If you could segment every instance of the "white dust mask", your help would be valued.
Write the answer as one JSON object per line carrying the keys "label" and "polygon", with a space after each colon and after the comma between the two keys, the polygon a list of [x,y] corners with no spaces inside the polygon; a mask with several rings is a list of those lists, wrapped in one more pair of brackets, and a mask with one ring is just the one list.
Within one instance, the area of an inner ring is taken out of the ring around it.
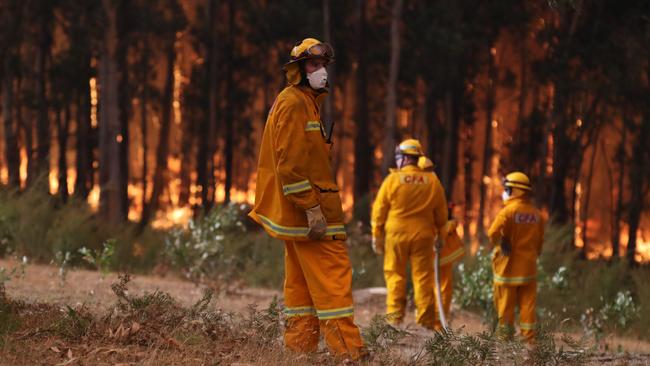
{"label": "white dust mask", "polygon": [[313,72],[307,74],[307,78],[311,87],[317,90],[321,89],[325,87],[327,83],[327,71],[325,67],[323,67]]}
{"label": "white dust mask", "polygon": [[510,197],[510,196],[507,191],[504,191],[502,194],[502,198],[503,202],[506,202]]}

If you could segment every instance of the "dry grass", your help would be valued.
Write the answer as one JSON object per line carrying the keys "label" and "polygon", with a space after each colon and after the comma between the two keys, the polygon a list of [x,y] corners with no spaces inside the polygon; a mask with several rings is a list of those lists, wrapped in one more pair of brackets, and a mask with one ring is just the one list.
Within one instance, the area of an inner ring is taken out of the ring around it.
{"label": "dry grass", "polygon": [[36,364],[137,364],[141,365],[182,364],[194,365],[246,363],[285,364],[336,364],[337,360],[324,353],[307,356],[286,353],[281,345],[281,319],[278,302],[274,301],[267,309],[259,310],[251,306],[245,314],[226,313],[213,307],[213,293],[207,290],[201,299],[191,306],[180,305],[169,295],[161,291],[148,292],[138,296],[129,295],[128,286],[130,279],[127,274],[112,286],[118,301],[103,314],[94,316],[85,306],[61,308],[46,304],[29,304],[3,297],[1,311],[4,324],[14,324],[0,335],[0,359],[3,364],[19,365]]}
{"label": "dry grass", "polygon": [[[180,364],[194,365],[239,364],[283,365],[340,364],[341,360],[331,357],[321,344],[321,352],[311,355],[296,355],[283,350],[281,339],[283,324],[277,292],[266,290],[242,289],[231,292],[214,292],[177,279],[142,276],[133,281],[127,276],[110,275],[103,281],[97,272],[75,270],[70,272],[67,282],[61,288],[53,267],[30,265],[24,276],[7,282],[7,294],[0,303],[0,364],[15,365],[47,364],[92,365],[110,364],[155,365]],[[356,291],[355,295],[357,312],[355,319],[363,325],[364,338],[373,357],[363,364],[380,365],[470,365],[521,364],[529,358],[537,364],[646,364],[650,361],[647,344],[640,345],[633,354],[610,353],[597,355],[578,352],[585,347],[579,343],[573,351],[569,340],[550,332],[532,357],[521,344],[499,342],[481,326],[479,317],[457,309],[453,324],[465,327],[449,334],[439,335],[410,326],[397,328],[388,325],[383,317],[374,315],[383,313],[383,296],[375,296],[372,291]],[[407,323],[414,321],[409,313]]]}

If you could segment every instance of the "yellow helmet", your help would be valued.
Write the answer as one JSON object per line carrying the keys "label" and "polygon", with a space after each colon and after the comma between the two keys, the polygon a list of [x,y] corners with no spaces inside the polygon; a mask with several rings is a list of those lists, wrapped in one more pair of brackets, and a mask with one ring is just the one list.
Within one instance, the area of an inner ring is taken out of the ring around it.
{"label": "yellow helmet", "polygon": [[422,156],[423,154],[421,145],[419,141],[415,139],[406,139],[399,144],[397,149],[397,153],[399,154],[417,156]]}
{"label": "yellow helmet", "polygon": [[434,164],[433,163],[428,157],[424,156],[420,156],[420,157],[418,160],[418,167],[423,170],[432,169],[434,168]]}
{"label": "yellow helmet", "polygon": [[505,187],[517,188],[528,191],[532,191],[532,189],[529,178],[526,174],[516,171],[518,172],[512,172],[506,175],[503,182]]}
{"label": "yellow helmet", "polygon": [[293,63],[303,60],[317,58],[322,58],[328,63],[334,61],[334,55],[332,47],[328,44],[320,41],[314,38],[306,38],[294,46],[290,53],[290,60],[284,65],[285,67]]}
{"label": "yellow helmet", "polygon": [[326,43],[324,43],[314,38],[306,38],[295,45],[291,51],[289,60],[283,67],[283,69],[286,73],[287,82],[291,85],[297,85],[300,83],[301,79],[300,69],[297,62],[303,60],[314,58],[320,58],[325,59],[328,64],[334,60],[333,48]]}

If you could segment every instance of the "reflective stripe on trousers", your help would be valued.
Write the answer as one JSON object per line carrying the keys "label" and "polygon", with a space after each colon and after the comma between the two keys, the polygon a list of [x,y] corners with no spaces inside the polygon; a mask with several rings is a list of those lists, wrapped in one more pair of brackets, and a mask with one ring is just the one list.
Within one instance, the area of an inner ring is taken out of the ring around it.
{"label": "reflective stripe on trousers", "polygon": [[317,350],[319,335],[323,335],[330,351],[338,355],[348,355],[354,359],[358,358],[363,347],[359,330],[353,320],[353,305],[351,287],[352,271],[345,243],[337,240],[328,241],[309,241],[303,242],[285,241],[285,282],[284,286],[285,306],[285,314],[290,315],[287,321],[284,339],[287,348],[301,352],[313,352]]}

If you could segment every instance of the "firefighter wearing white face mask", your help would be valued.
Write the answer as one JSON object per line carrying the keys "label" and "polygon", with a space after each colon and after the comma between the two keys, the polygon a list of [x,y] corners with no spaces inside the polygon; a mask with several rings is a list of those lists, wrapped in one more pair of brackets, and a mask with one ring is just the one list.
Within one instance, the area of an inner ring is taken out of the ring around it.
{"label": "firefighter wearing white face mask", "polygon": [[520,172],[512,172],[505,177],[503,198],[504,206],[496,217],[488,232],[488,236],[493,247],[494,301],[498,317],[500,335],[506,338],[512,338],[514,329],[515,307],[519,307],[521,335],[531,344],[535,338],[536,316],[537,270],[537,259],[541,252],[544,238],[544,220],[539,209],[534,206],[530,198],[532,188],[528,176]]}
{"label": "firefighter wearing white face mask", "polygon": [[255,205],[249,216],[263,227],[269,235],[284,241],[285,253],[284,312],[286,316],[284,342],[287,348],[299,352],[317,352],[321,334],[331,352],[337,355],[357,359],[365,354],[359,330],[355,323],[352,293],[352,270],[345,242],[346,237],[339,188],[332,173],[329,144],[324,135],[320,117],[320,104],[327,94],[327,73],[324,68],[334,57],[332,47],[313,38],[307,38],[295,45],[291,52],[289,61],[284,67],[288,84],[277,97],[269,113],[261,143],[257,174]]}

